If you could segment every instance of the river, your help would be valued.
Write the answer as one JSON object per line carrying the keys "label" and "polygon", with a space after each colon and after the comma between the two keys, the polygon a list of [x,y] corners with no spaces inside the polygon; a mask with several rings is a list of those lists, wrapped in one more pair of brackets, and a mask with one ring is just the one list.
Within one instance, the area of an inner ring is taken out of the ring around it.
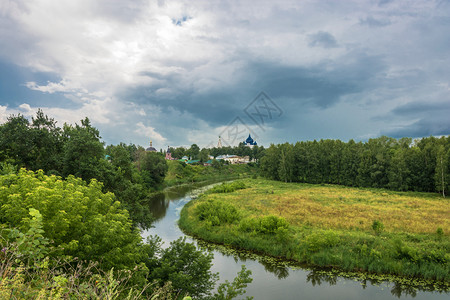
{"label": "river", "polygon": [[[232,281],[243,264],[252,272],[253,281],[247,288],[246,296],[254,296],[254,300],[265,299],[364,299],[424,299],[428,300],[437,299],[449,299],[449,293],[444,293],[424,291],[417,291],[413,289],[401,288],[394,283],[386,282],[374,284],[368,282],[363,285],[360,281],[339,277],[328,277],[318,274],[314,271],[284,266],[268,262],[262,257],[254,257],[250,258],[237,254],[226,254],[217,250],[213,250],[214,257],[212,271],[220,274],[220,282],[227,280]],[[171,241],[186,235],[178,227],[177,222],[182,207],[204,188],[193,186],[182,186],[184,187],[173,188],[155,196],[152,200],[151,207],[156,220],[151,228],[142,232],[144,238],[150,235],[159,235],[167,247]],[[193,238],[187,237],[188,241],[196,242]]]}

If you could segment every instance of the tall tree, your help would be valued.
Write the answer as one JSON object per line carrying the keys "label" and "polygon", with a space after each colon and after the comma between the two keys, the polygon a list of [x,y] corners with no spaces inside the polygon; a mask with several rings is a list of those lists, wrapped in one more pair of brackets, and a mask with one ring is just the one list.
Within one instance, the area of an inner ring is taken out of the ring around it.
{"label": "tall tree", "polygon": [[36,117],[33,117],[30,128],[32,147],[30,151],[33,158],[33,162],[29,168],[35,170],[41,169],[60,175],[62,168],[62,156],[63,150],[62,129],[56,126],[56,121],[44,114],[40,108],[36,113]]}
{"label": "tall tree", "polygon": [[65,124],[64,129],[64,135],[68,138],[64,146],[64,152],[63,161],[64,165],[63,170],[64,175],[67,176],[71,174],[82,178],[87,181],[91,179],[101,177],[99,166],[99,161],[104,158],[104,150],[103,145],[100,139],[99,131],[95,128],[91,126],[89,119],[87,118],[81,121],[81,125],[76,124],[75,127]]}
{"label": "tall tree", "polygon": [[268,149],[266,149],[264,157],[261,160],[261,170],[263,174],[267,177],[275,180],[279,180],[278,172],[278,168],[280,157],[279,151],[278,147],[273,144],[272,143]]}
{"label": "tall tree", "polygon": [[32,140],[29,128],[29,121],[24,116],[19,114],[18,116],[13,115],[9,116],[6,123],[0,126],[0,157],[2,161],[8,160],[11,162],[20,166],[29,168],[33,161],[30,151],[32,147]]}
{"label": "tall tree", "polygon": [[189,148],[187,152],[190,157],[194,160],[199,159],[198,156],[199,158],[200,149],[198,145],[194,144],[192,144],[190,148]]}
{"label": "tall tree", "polygon": [[150,189],[159,187],[163,182],[166,174],[168,170],[168,166],[166,161],[162,154],[158,153],[147,152],[143,157],[141,164],[141,175],[146,186],[146,187]]}
{"label": "tall tree", "polygon": [[445,193],[449,181],[448,176],[449,178],[448,171],[448,152],[445,151],[445,147],[442,145],[440,145],[437,150],[436,164],[435,179],[436,189],[440,192],[441,192],[443,197],[445,197]]}
{"label": "tall tree", "polygon": [[294,179],[294,165],[295,161],[293,147],[290,143],[286,143],[282,145],[280,145],[280,157],[279,161],[278,174],[279,178],[285,182],[292,182]]}

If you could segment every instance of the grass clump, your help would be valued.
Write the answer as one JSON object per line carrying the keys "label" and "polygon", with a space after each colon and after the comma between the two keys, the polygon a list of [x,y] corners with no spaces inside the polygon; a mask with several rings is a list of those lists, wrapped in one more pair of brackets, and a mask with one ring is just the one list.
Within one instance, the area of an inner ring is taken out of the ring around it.
{"label": "grass clump", "polygon": [[246,232],[253,232],[265,234],[273,234],[285,231],[289,228],[289,224],[287,222],[284,218],[271,215],[267,216],[251,218],[245,218],[240,221],[239,226],[239,230]]}
{"label": "grass clump", "polygon": [[204,202],[197,206],[196,211],[199,220],[208,223],[213,226],[218,226],[222,224],[231,223],[239,219],[239,214],[236,208],[232,205],[221,201],[215,200],[208,200]]}
{"label": "grass clump", "polygon": [[380,235],[384,228],[384,224],[380,221],[378,220],[374,220],[372,224],[372,228],[374,231],[376,235]]}
{"label": "grass clump", "polygon": [[212,193],[230,193],[236,191],[236,190],[245,189],[246,187],[245,183],[242,181],[234,181],[230,183],[223,183],[212,188],[209,192]]}

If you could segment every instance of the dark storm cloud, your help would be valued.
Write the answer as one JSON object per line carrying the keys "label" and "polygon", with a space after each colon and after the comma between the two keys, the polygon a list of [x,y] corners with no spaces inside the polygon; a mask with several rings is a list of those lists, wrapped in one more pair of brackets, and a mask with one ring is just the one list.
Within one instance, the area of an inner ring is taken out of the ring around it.
{"label": "dark storm cloud", "polygon": [[385,131],[384,134],[396,137],[400,137],[404,136],[411,137],[420,137],[433,135],[435,136],[444,135],[448,135],[450,131],[450,101],[442,101],[438,102],[429,103],[425,102],[415,102],[406,104],[398,107],[392,110],[393,118],[404,118],[417,121],[411,123],[392,130]]}
{"label": "dark storm cloud", "polygon": [[395,115],[410,116],[429,114],[431,115],[435,113],[442,114],[440,113],[446,112],[450,117],[450,101],[445,101],[441,102],[435,102],[431,103],[423,102],[414,102],[403,105],[396,108],[392,111]]}
{"label": "dark storm cloud", "polygon": [[381,133],[384,135],[390,136],[395,138],[408,137],[416,138],[420,137],[433,136],[448,135],[450,131],[450,119],[448,118],[449,110],[445,114],[441,114],[433,116],[429,116],[422,119],[409,125],[400,127],[400,128],[383,132]]}
{"label": "dark storm cloud", "polygon": [[[160,107],[163,111],[173,108],[180,111],[189,113],[213,126],[225,124],[235,117],[242,115],[244,109],[253,99],[259,91],[266,91],[280,106],[284,106],[293,111],[302,111],[306,107],[322,109],[332,106],[339,102],[343,96],[356,93],[372,88],[379,73],[385,71],[385,65],[380,57],[369,56],[363,53],[351,53],[343,63],[322,63],[312,67],[283,66],[277,63],[266,61],[250,61],[238,70],[239,76],[246,79],[226,88],[214,88],[204,93],[199,93],[191,84],[183,85],[179,83],[184,76],[177,74],[162,75],[152,72],[146,72],[141,74],[155,79],[155,83],[127,90],[120,97],[138,103],[151,103]],[[162,96],[158,91],[165,87],[171,87],[172,92]]]}

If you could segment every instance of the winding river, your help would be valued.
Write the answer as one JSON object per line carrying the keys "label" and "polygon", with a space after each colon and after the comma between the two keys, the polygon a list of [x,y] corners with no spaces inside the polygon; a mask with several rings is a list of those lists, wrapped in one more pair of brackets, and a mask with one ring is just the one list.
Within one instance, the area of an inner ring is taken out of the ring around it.
{"label": "winding river", "polygon": [[[449,299],[449,293],[445,293],[422,291],[400,287],[394,283],[385,282],[374,284],[370,282],[363,283],[355,280],[338,277],[323,276],[314,271],[289,267],[271,262],[263,257],[251,256],[223,251],[213,250],[214,257],[212,271],[219,273],[221,282],[227,280],[232,281],[243,264],[252,271],[253,282],[247,288],[246,296],[254,296],[254,300],[265,299],[389,299],[424,299],[428,300],[435,299]],[[151,229],[141,232],[144,238],[150,235],[159,235],[167,247],[171,241],[186,235],[178,227],[177,222],[182,207],[206,187],[198,186],[183,186],[170,189],[153,197],[151,204],[152,211],[156,219]],[[187,236],[187,241],[196,241],[188,236]]]}

